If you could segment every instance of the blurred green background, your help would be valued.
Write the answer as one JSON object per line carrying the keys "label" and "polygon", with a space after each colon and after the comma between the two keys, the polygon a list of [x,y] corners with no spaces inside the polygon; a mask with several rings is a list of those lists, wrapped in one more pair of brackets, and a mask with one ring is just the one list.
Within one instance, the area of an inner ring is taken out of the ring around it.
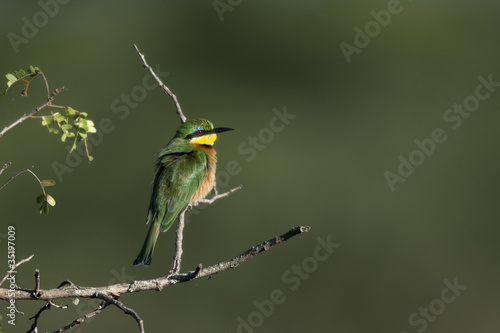
{"label": "blurred green background", "polygon": [[[143,316],[147,332],[472,332],[497,332],[500,326],[498,245],[500,206],[498,202],[500,88],[491,92],[455,131],[443,118],[446,110],[473,98],[481,76],[500,83],[499,1],[402,1],[397,7],[394,1],[219,1],[70,1],[66,3],[4,0],[0,4],[0,74],[36,64],[46,73],[51,89],[64,86],[69,90],[57,96],[56,103],[89,113],[99,130],[101,119],[110,119],[113,130],[100,136],[92,148],[93,162],[78,161],[79,153],[68,156],[66,145],[40,125],[40,120],[29,120],[8,132],[0,141],[0,163],[14,163],[0,177],[1,184],[21,169],[33,165],[38,177],[55,179],[58,186],[48,189],[58,203],[48,216],[40,216],[35,198],[42,191],[29,174],[22,174],[0,192],[2,252],[6,251],[7,225],[16,226],[16,253],[18,260],[35,253],[33,260],[20,267],[17,277],[20,287],[33,288],[35,267],[41,270],[41,288],[53,288],[66,279],[87,287],[159,277],[168,272],[173,254],[174,232],[162,233],[150,268],[131,266],[147,233],[145,222],[155,153],[169,141],[180,123],[171,100],[159,89],[141,89],[147,74],[132,46],[135,42],[177,96],[187,117],[206,117],[216,125],[237,128],[217,140],[218,174],[227,173],[232,160],[239,164],[238,171],[218,181],[220,192],[243,183],[243,190],[190,214],[185,232],[183,270],[193,269],[199,263],[208,266],[229,258],[296,225],[310,225],[312,230],[259,256],[232,271],[153,292],[121,296],[120,300]],[[44,85],[39,79],[31,86],[28,99],[19,96],[21,85],[14,86],[0,102],[1,129],[45,101]],[[110,308],[73,331],[77,332],[138,332],[136,322],[116,308]],[[41,331],[54,331],[98,305],[82,300],[77,307],[59,299],[70,308],[45,312],[39,323]],[[7,324],[6,309],[0,310],[4,332],[26,332],[42,302],[19,301],[16,327]],[[398,173],[399,156],[407,160],[412,156],[421,165],[392,191],[383,173]],[[441,128],[447,137],[422,163],[415,140],[428,139],[435,128]],[[38,22],[37,32],[15,47],[8,36],[22,36],[25,22]],[[68,157],[75,166],[59,179],[53,167],[54,162],[65,164]],[[360,46],[348,62],[340,46],[342,42],[354,46]],[[290,114],[287,125],[275,120],[274,109]],[[331,255],[317,246],[328,240],[338,246]],[[282,293],[277,305],[269,306],[273,293]],[[369,43],[354,28],[364,31],[368,23]],[[448,290],[455,280],[466,290]],[[376,23],[372,12],[386,23]],[[121,98],[131,96],[129,106]],[[396,13],[386,16],[388,6]],[[5,271],[6,258],[0,264]]]}

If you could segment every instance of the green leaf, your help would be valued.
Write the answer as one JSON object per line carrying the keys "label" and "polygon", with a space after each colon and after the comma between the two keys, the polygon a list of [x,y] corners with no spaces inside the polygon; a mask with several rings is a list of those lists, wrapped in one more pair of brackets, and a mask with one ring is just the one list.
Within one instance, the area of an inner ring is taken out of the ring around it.
{"label": "green leaf", "polygon": [[55,186],[56,184],[55,180],[51,179],[45,179],[47,180],[42,180],[41,183],[42,186],[45,187]]}
{"label": "green leaf", "polygon": [[56,204],[56,202],[54,198],[48,194],[46,196],[46,202],[51,206],[55,206]]}
{"label": "green leaf", "polygon": [[83,139],[87,138],[87,133],[82,130],[79,130],[78,133],[79,136]]}
{"label": "green leaf", "polygon": [[66,114],[68,118],[71,116],[75,115],[76,114],[75,110],[68,106],[68,107],[65,108]]}
{"label": "green leaf", "polygon": [[88,155],[88,158],[90,162],[93,161],[94,158],[92,156]]}
{"label": "green leaf", "polygon": [[51,133],[58,134],[59,132],[59,130],[54,128],[49,128],[49,133]]}
{"label": "green leaf", "polygon": [[88,129],[87,132],[90,133],[96,133],[96,129],[94,125],[94,122],[90,120],[87,120]]}
{"label": "green leaf", "polygon": [[54,120],[52,116],[42,116],[42,126],[46,126],[50,124],[53,124],[54,122]]}
{"label": "green leaf", "polygon": [[10,74],[6,74],[6,78],[12,83],[16,82],[18,79],[17,77],[12,74],[8,73]]}
{"label": "green leaf", "polygon": [[45,200],[45,196],[46,195],[43,194],[39,195],[36,199],[38,204],[39,203],[44,202]]}
{"label": "green leaf", "polygon": [[64,142],[65,142],[65,141],[67,137],[67,136],[64,132],[61,137],[61,141]]}
{"label": "green leaf", "polygon": [[27,73],[22,69],[18,69],[20,70],[13,71],[13,73],[11,73],[19,79],[23,77],[27,76]]}
{"label": "green leaf", "polygon": [[83,118],[79,120],[79,128],[81,128],[85,130],[86,131],[90,130],[89,129],[88,122],[86,119]]}
{"label": "green leaf", "polygon": [[53,117],[56,122],[60,123],[67,120],[66,119],[64,116],[63,116],[58,112],[57,112],[53,114]]}
{"label": "green leaf", "polygon": [[62,125],[61,126],[62,130],[65,132],[72,128],[72,125],[68,124],[64,124]]}
{"label": "green leaf", "polygon": [[42,214],[42,210],[44,214],[47,215],[49,214],[49,204],[48,206],[47,202],[44,202],[40,208],[40,214]]}
{"label": "green leaf", "polygon": [[75,133],[71,132],[67,132],[66,134],[68,138],[72,138],[75,137]]}

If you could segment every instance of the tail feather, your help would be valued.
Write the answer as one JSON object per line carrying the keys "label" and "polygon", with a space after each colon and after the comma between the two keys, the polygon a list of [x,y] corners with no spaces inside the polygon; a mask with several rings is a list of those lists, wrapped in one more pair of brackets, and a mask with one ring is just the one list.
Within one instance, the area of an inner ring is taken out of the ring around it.
{"label": "tail feather", "polygon": [[139,254],[135,260],[133,266],[142,264],[146,266],[150,266],[152,256],[156,243],[160,230],[161,224],[157,221],[153,221],[147,235],[142,248]]}

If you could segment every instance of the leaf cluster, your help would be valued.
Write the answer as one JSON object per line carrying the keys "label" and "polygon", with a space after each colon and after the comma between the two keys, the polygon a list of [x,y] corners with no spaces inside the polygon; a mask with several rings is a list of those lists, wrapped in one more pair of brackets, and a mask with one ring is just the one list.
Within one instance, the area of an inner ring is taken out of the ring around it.
{"label": "leaf cluster", "polygon": [[[25,86],[21,93],[22,96],[27,96],[28,87],[32,80],[41,72],[40,68],[34,66],[30,66],[27,70],[19,69],[5,75],[7,79],[7,88],[2,92],[0,92],[0,97],[3,97],[14,83],[21,81]],[[29,78],[29,81],[26,79]]]}
{"label": "leaf cluster", "polygon": [[[61,131],[61,141],[64,142],[69,138],[73,138],[73,144],[70,152],[75,150],[79,141],[84,140],[86,146],[86,140],[89,133],[95,133],[96,129],[92,120],[87,119],[87,113],[78,111],[69,106],[64,108],[65,112],[64,114],[57,112],[51,112],[51,114],[46,116],[42,116],[42,125],[47,127],[50,133],[59,134]],[[93,161],[93,157],[87,154],[89,161]]]}
{"label": "leaf cluster", "polygon": [[[45,103],[19,119],[11,125],[4,128],[0,133],[0,138],[9,130],[26,119],[41,118],[41,125],[47,127],[49,133],[57,134],[61,134],[61,141],[64,142],[68,139],[74,140],[70,152],[72,152],[76,149],[79,142],[83,141],[89,161],[93,161],[93,157],[89,155],[87,143],[87,138],[89,133],[95,133],[96,129],[93,121],[87,118],[88,114],[74,109],[69,106],[62,106],[53,104],[53,101],[58,94],[66,89],[63,88],[57,89],[50,93],[48,82],[44,74],[39,67],[33,66],[29,66],[27,70],[19,69],[5,75],[7,81],[5,90],[0,91],[0,98],[5,95],[14,83],[21,82],[24,86],[20,96],[28,97],[28,88],[35,77],[40,76],[44,79],[47,92],[47,99]],[[40,180],[35,173],[32,171],[30,167],[19,172],[0,187],[0,190],[21,173],[29,172],[36,178],[40,185],[43,193],[36,198],[37,202],[41,204],[40,209],[40,214],[44,213],[48,215],[50,206],[55,206],[56,202],[54,198],[45,192],[45,187],[54,186],[56,182],[52,179],[46,180]],[[44,115],[35,115],[46,107],[51,108],[50,114]],[[0,173],[1,174],[10,163],[4,165]],[[64,113],[58,111],[64,109]]]}
{"label": "leaf cluster", "polygon": [[[49,206],[53,206],[52,207],[56,205],[55,199],[49,194],[45,193],[45,190],[44,193],[38,196],[36,200],[37,200],[37,202],[42,204],[40,207],[40,214],[44,213],[46,215],[50,214],[49,213]],[[43,180],[39,183],[41,184],[43,190],[46,187],[53,186],[56,184],[54,180],[50,179],[47,180]]]}

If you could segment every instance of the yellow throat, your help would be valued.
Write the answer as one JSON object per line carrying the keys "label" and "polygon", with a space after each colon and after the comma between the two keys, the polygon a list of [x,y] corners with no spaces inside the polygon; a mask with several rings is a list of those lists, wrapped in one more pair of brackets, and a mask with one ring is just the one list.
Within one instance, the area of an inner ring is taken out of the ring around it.
{"label": "yellow throat", "polygon": [[208,145],[212,146],[217,138],[217,135],[215,134],[209,134],[207,135],[202,135],[204,136],[197,137],[190,139],[190,143],[193,144]]}

